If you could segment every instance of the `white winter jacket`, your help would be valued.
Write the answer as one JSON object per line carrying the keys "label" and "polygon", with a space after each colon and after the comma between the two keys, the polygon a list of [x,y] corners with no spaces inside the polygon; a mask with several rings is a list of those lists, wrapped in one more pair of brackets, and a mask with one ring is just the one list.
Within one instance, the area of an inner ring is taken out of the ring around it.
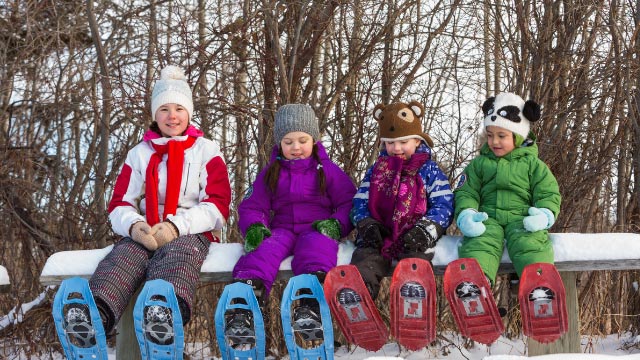
{"label": "white winter jacket", "polygon": [[[203,233],[223,228],[228,217],[231,198],[231,192],[227,169],[218,144],[211,140],[203,138],[201,132],[191,126],[186,133],[197,137],[192,147],[185,151],[182,179],[176,214],[167,217],[177,228],[180,235]],[[114,232],[122,236],[129,236],[130,226],[139,221],[146,221],[145,183],[147,167],[151,156],[155,151],[150,143],[165,144],[170,140],[186,140],[189,135],[167,138],[162,137],[151,131],[145,134],[145,139],[129,151],[125,162],[118,176],[109,208],[109,218]],[[163,217],[167,179],[167,156],[165,153],[159,166],[158,174],[159,180],[158,189],[159,217]]]}

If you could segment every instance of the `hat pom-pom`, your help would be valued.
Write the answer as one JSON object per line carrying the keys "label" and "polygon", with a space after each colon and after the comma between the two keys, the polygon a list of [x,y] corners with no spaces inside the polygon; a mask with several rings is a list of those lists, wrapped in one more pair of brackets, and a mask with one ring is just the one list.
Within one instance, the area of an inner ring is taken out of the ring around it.
{"label": "hat pom-pom", "polygon": [[186,82],[186,78],[182,69],[177,66],[172,65],[168,65],[170,66],[167,66],[161,70],[161,80],[185,80]]}

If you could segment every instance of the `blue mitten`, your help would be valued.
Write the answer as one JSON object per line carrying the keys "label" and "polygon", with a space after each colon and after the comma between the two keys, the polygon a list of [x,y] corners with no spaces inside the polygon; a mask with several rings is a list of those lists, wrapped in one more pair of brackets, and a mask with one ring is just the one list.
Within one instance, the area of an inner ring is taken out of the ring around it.
{"label": "blue mitten", "polygon": [[482,235],[486,231],[486,227],[483,223],[484,220],[488,219],[488,214],[485,212],[478,212],[473,209],[469,208],[462,211],[458,216],[456,224],[460,230],[465,236],[470,237],[476,237]]}
{"label": "blue mitten", "polygon": [[530,207],[528,211],[529,216],[524,217],[523,221],[524,227],[527,231],[532,232],[548,229],[554,224],[555,220],[555,216],[550,210],[546,208],[542,208]]}

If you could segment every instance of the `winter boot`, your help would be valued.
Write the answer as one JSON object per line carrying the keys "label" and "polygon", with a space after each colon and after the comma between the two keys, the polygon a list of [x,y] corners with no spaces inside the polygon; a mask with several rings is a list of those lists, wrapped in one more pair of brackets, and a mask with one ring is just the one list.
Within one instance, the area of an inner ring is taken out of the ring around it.
{"label": "winter boot", "polygon": [[168,345],[173,343],[174,339],[173,316],[171,309],[160,305],[151,305],[144,308],[144,332],[148,340],[159,345]]}
{"label": "winter boot", "polygon": [[293,316],[293,329],[300,334],[305,341],[320,340],[324,338],[323,331],[322,322],[320,314],[320,307],[318,303],[315,299],[306,298],[302,298],[298,306],[294,309]]}
{"label": "winter boot", "polygon": [[253,314],[250,310],[237,308],[229,311],[225,314],[225,336],[228,340],[231,346],[235,348],[246,344],[253,346],[256,342],[253,318]]}
{"label": "winter boot", "polygon": [[95,330],[91,322],[88,305],[73,303],[65,306],[64,313],[65,329],[68,335],[70,342],[74,345],[81,348],[89,348],[96,345],[96,337]]}

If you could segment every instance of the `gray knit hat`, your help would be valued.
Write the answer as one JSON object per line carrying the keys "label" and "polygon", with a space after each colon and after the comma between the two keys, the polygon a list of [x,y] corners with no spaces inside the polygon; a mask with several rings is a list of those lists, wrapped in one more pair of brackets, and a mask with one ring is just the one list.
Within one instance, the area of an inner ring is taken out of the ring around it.
{"label": "gray knit hat", "polygon": [[160,79],[156,81],[152,93],[151,107],[153,120],[155,120],[155,114],[158,108],[164,104],[173,103],[183,106],[187,110],[190,120],[192,116],[194,107],[192,97],[192,92],[182,69],[176,66],[170,65],[162,69]]}
{"label": "gray knit hat", "polygon": [[284,136],[288,133],[298,131],[304,132],[312,136],[314,141],[318,141],[320,136],[318,124],[314,111],[309,105],[303,104],[288,104],[280,107],[275,115],[274,138],[276,144],[280,144]]}

